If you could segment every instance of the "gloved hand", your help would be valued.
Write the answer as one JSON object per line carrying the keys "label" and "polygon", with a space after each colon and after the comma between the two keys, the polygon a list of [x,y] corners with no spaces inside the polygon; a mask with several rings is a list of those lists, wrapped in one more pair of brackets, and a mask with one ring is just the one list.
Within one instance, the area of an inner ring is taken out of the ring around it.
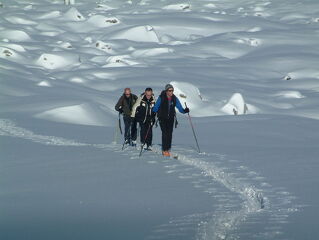
{"label": "gloved hand", "polygon": [[120,115],[121,114],[123,113],[123,109],[121,107],[119,110]]}
{"label": "gloved hand", "polygon": [[189,113],[190,111],[188,107],[187,106],[184,110],[185,113]]}
{"label": "gloved hand", "polygon": [[151,116],[152,119],[155,119],[156,115],[156,114],[157,113],[152,111]]}

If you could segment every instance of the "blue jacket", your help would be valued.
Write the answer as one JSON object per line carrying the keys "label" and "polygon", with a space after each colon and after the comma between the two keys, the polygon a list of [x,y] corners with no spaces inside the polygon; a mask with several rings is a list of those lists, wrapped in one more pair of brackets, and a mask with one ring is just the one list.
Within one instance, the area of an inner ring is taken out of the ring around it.
{"label": "blue jacket", "polygon": [[[169,101],[166,95],[166,93],[167,92],[163,91],[160,96],[157,100],[154,107],[153,107],[152,111],[158,113],[158,118],[167,119],[173,117],[175,117],[175,107],[180,111],[178,112],[185,114],[184,108],[182,106],[178,98],[174,95],[173,95],[171,100]],[[165,105],[165,101],[166,103],[168,105]]]}

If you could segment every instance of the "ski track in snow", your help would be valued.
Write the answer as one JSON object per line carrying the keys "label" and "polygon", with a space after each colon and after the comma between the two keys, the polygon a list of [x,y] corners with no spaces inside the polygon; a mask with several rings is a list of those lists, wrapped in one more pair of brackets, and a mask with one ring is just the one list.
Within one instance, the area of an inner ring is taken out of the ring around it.
{"label": "ski track in snow", "polygon": [[[266,217],[268,221],[264,231],[253,237],[263,238],[263,236],[269,239],[281,234],[281,226],[286,223],[290,212],[298,211],[298,208],[292,204],[294,197],[282,188],[275,188],[264,181],[263,177],[241,165],[235,160],[230,160],[224,155],[213,153],[203,153],[199,154],[194,151],[180,147],[174,147],[174,154],[178,154],[178,160],[170,158],[158,161],[159,155],[161,151],[159,146],[154,146],[154,150],[155,154],[145,152],[145,156],[141,156],[150,164],[163,164],[167,174],[177,174],[179,178],[190,182],[195,187],[200,189],[211,196],[214,202],[218,202],[218,206],[216,211],[209,213],[194,214],[176,219],[172,219],[169,223],[156,227],[151,235],[146,239],[182,239],[190,234],[196,235],[196,239],[202,240],[211,239],[215,240],[226,239],[238,239],[244,236],[236,230],[252,221],[255,225],[259,220],[261,224],[265,224],[265,220],[260,220],[260,217]],[[71,147],[92,147],[104,150],[117,152],[130,158],[139,158],[139,151],[129,147],[122,151],[120,145],[115,143],[107,144],[94,144],[84,143],[60,137],[40,135],[21,127],[16,126],[14,122],[8,119],[0,119],[0,136],[16,137],[31,141],[36,143],[48,145]],[[221,191],[217,189],[220,185],[224,187],[226,191]],[[228,163],[231,167],[224,165]]]}

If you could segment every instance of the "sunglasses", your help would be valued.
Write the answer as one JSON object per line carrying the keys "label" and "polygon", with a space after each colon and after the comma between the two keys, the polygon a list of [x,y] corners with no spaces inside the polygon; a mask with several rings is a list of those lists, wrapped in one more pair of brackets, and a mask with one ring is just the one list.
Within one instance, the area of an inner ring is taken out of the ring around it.
{"label": "sunglasses", "polygon": [[174,92],[174,90],[170,89],[172,90],[168,90],[168,92]]}

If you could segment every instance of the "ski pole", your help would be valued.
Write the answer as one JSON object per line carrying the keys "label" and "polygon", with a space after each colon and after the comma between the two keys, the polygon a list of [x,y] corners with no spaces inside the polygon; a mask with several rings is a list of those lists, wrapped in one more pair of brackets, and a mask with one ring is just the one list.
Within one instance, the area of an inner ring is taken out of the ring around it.
{"label": "ski pole", "polygon": [[150,123],[147,131],[145,136],[143,145],[141,147],[140,154],[139,152],[139,157],[141,157],[143,149],[146,143],[146,140],[148,136],[149,132],[151,128],[152,124]]}
{"label": "ski pole", "polygon": [[119,117],[118,121],[120,122],[118,122],[121,135],[124,134],[122,132],[121,121],[120,117],[121,113],[119,111]]}
{"label": "ski pole", "polygon": [[[188,116],[190,124],[192,129],[193,135],[195,139],[198,150],[199,154],[200,153],[200,149],[196,135],[192,121],[190,115],[188,111]],[[187,105],[185,101],[185,106],[187,109]]]}

